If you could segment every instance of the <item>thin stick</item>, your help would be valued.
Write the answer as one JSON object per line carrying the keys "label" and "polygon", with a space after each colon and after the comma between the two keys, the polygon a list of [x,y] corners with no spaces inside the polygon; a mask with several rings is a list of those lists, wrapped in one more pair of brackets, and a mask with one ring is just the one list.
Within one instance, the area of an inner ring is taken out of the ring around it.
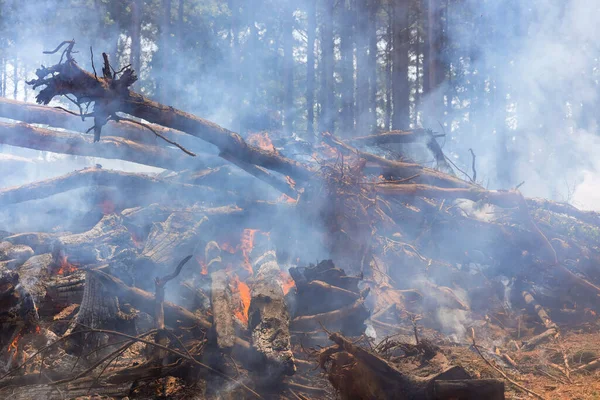
{"label": "thin stick", "polygon": [[130,122],[138,125],[148,129],[152,132],[158,137],[162,139],[168,143],[173,145],[177,147],[185,153],[191,156],[196,156],[196,154],[177,143],[167,138],[159,133],[148,125],[132,119],[118,116],[113,116],[113,119],[118,122],[119,120]]}
{"label": "thin stick", "polygon": [[192,358],[181,352],[151,341],[115,331],[91,328],[81,324],[77,324],[87,329],[91,332],[96,332],[110,334],[128,338],[133,341],[144,343],[148,345],[154,346],[177,355],[199,366],[203,367],[212,372],[242,387],[257,398],[260,399],[264,399],[259,394],[241,382],[221,372],[216,370],[209,366]]}
{"label": "thin stick", "polygon": [[475,339],[475,332],[473,328],[471,328],[472,340],[473,346],[476,351],[483,361],[499,373],[509,382],[518,388],[540,399],[545,400],[545,398],[537,393],[521,385],[510,378],[501,370],[495,366],[483,356],[483,355],[476,344]]}
{"label": "thin stick", "polygon": [[90,46],[91,59],[91,63],[94,74],[96,81],[98,81],[97,73],[95,68],[94,61],[94,56],[92,46]]}
{"label": "thin stick", "polygon": [[473,173],[472,180],[474,183],[476,180],[477,175],[476,166],[476,156],[474,152],[470,147],[469,150],[472,156],[472,169]]}

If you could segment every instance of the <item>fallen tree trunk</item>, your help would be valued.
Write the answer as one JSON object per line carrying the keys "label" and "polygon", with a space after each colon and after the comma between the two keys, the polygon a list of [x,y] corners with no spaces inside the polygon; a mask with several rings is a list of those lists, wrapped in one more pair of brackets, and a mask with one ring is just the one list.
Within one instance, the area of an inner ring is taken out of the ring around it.
{"label": "fallen tree trunk", "polygon": [[[20,121],[31,124],[42,124],[79,132],[85,132],[93,125],[93,121],[90,117],[84,121],[79,117],[61,109],[18,101],[0,97],[0,117]],[[167,142],[159,138],[146,127],[127,121],[109,121],[104,128],[104,135],[118,137],[143,144],[156,145],[163,147],[168,146]],[[206,144],[194,137],[181,132],[154,124],[145,124],[168,139],[181,145],[192,151],[210,152],[216,155],[217,151],[209,148]]]}
{"label": "fallen tree trunk", "polygon": [[162,168],[174,170],[193,169],[203,169],[209,166],[221,164],[219,158],[208,155],[202,155],[194,157],[183,157],[180,150],[137,143],[123,138],[111,137],[105,137],[98,143],[93,143],[91,135],[76,134],[51,130],[22,123],[12,123],[0,122],[0,144],[4,144],[38,150],[71,155],[98,157],[109,159],[117,159]]}
{"label": "fallen tree trunk", "polygon": [[[120,77],[97,77],[79,67],[71,55],[74,41],[63,42],[60,47],[66,44],[66,61],[51,67],[42,67],[35,72],[38,78],[27,82],[35,88],[45,86],[36,97],[38,104],[47,104],[56,96],[71,94],[77,98],[95,102],[94,112],[95,132],[99,136],[101,127],[119,111],[138,117],[153,123],[185,132],[204,140],[218,147],[221,152],[228,153],[245,162],[258,165],[290,176],[297,180],[306,180],[311,178],[311,171],[304,165],[275,153],[247,144],[240,135],[209,121],[150,100],[139,94],[128,89],[137,79],[134,71],[129,68],[124,69]],[[111,66],[104,65],[109,71]]]}
{"label": "fallen tree trunk", "polygon": [[434,155],[438,168],[449,174],[454,175],[454,171],[446,160],[446,158],[441,148],[437,142],[436,137],[432,132],[424,129],[414,129],[416,130],[404,131],[396,130],[368,136],[352,138],[349,143],[354,145],[359,144],[371,146],[375,145],[390,144],[394,143],[403,144],[423,142]]}
{"label": "fallen tree trunk", "polygon": [[[44,198],[78,188],[90,186],[114,186],[120,188],[135,188],[139,197],[147,196],[155,193],[179,200],[187,198],[195,200],[206,199],[206,195],[219,193],[209,187],[192,185],[167,181],[146,175],[94,168],[88,168],[83,170],[76,171],[66,175],[16,187],[0,189],[0,205],[14,204],[31,200]],[[228,199],[232,199],[232,194],[227,194]]]}

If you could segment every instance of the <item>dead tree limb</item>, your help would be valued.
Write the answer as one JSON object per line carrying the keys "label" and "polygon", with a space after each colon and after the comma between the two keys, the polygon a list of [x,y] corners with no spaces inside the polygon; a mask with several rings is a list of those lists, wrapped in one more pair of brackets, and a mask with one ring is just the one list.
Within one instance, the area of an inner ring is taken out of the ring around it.
{"label": "dead tree limb", "polygon": [[99,143],[93,143],[91,136],[87,135],[55,131],[23,123],[12,123],[0,122],[0,144],[5,144],[37,150],[73,155],[99,157],[109,159],[118,159],[171,170],[194,169],[204,169],[208,165],[215,165],[219,164],[218,158],[208,155],[202,155],[195,157],[183,157],[179,150],[134,142],[123,138],[105,136]]}
{"label": "dead tree limb", "polygon": [[[87,168],[58,177],[16,187],[0,189],[0,206],[49,197],[53,195],[78,188],[90,186],[113,186],[121,188],[136,188],[136,194],[142,197],[154,193],[164,194],[173,199],[180,199],[187,198],[196,200],[219,193],[208,187],[177,183],[146,175],[96,168]],[[232,193],[225,195],[231,200]]]}
{"label": "dead tree limb", "polygon": [[55,96],[72,95],[78,98],[95,102],[95,114],[96,126],[103,126],[116,112],[123,112],[163,126],[179,130],[200,138],[218,147],[221,152],[228,153],[245,162],[258,165],[290,176],[297,180],[309,180],[312,174],[305,165],[277,154],[246,143],[241,136],[214,123],[165,105],[152,101],[128,89],[138,79],[134,71],[128,68],[116,79],[107,77],[95,79],[94,75],[80,68],[68,51],[65,61],[50,67],[41,67],[36,72],[37,78],[27,82],[34,88],[43,87],[36,97],[38,104],[48,104]]}
{"label": "dead tree limb", "polygon": [[[16,120],[32,124],[42,124],[79,132],[86,132],[92,124],[91,119],[83,119],[77,114],[60,108],[38,105],[0,97],[0,117]],[[119,122],[109,120],[102,130],[105,136],[119,137],[143,144],[152,144],[164,147],[167,143],[156,138],[151,132],[138,124],[120,119]],[[154,124],[147,125],[166,138],[194,151],[210,151],[209,147],[199,139],[176,130],[170,129]]]}

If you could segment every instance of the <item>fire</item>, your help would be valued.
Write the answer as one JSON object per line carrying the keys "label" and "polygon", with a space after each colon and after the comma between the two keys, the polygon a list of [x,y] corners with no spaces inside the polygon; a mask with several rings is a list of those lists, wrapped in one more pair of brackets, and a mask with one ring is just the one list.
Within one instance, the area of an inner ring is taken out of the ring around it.
{"label": "fire", "polygon": [[239,296],[241,303],[236,309],[235,312],[236,317],[243,323],[246,324],[248,323],[248,314],[250,305],[251,297],[250,290],[247,284],[241,281],[237,275],[232,279],[231,289],[233,293],[239,293]]}
{"label": "fire", "polygon": [[258,133],[254,133],[248,136],[247,141],[249,144],[254,145],[264,150],[269,151],[275,152],[275,148],[267,132],[260,132]]}
{"label": "fire", "polygon": [[254,241],[255,235],[258,230],[254,229],[244,229],[241,239],[241,246],[240,246],[242,253],[244,259],[243,266],[250,274],[253,274],[253,271],[249,256],[254,246]]}
{"label": "fire", "polygon": [[9,345],[7,351],[8,352],[10,353],[13,350],[17,351],[18,349],[18,343],[22,336],[23,336],[23,333],[24,332],[20,331]]}
{"label": "fire", "polygon": [[41,329],[39,325],[37,325],[36,328],[35,332],[36,334],[40,334],[41,333]]}
{"label": "fire", "polygon": [[221,250],[228,252],[228,253],[233,254],[237,251],[230,243],[226,242],[225,242],[220,245]]}
{"label": "fire", "polygon": [[75,265],[70,264],[68,261],[68,256],[64,255],[63,255],[59,269],[57,270],[57,274],[62,275],[66,275],[70,274],[74,272],[78,269]]}
{"label": "fire", "polygon": [[201,268],[201,275],[207,275],[208,273],[208,268],[205,262],[198,256],[196,256],[196,260],[200,266]]}
{"label": "fire", "polygon": [[281,271],[280,274],[281,281],[281,285],[284,295],[287,295],[291,289],[295,287],[295,282],[291,276],[288,272]]}
{"label": "fire", "polygon": [[281,196],[276,200],[280,203],[282,203],[284,202],[292,204],[297,202],[297,200],[290,197],[285,194],[281,194]]}

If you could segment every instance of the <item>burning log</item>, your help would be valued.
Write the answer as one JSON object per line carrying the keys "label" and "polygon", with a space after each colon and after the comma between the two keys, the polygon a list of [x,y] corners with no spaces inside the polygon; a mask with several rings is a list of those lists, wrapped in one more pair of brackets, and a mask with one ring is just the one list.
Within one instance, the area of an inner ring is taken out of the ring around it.
{"label": "burning log", "polygon": [[272,383],[282,379],[283,375],[293,375],[296,370],[290,344],[290,333],[289,329],[290,319],[282,289],[281,274],[274,250],[261,252],[260,246],[255,246],[253,253],[259,256],[253,256],[252,266],[255,273],[251,290],[251,301],[248,315],[249,319],[248,327],[251,332],[252,340],[252,346],[260,356],[257,367],[260,378]]}
{"label": "burning log", "polygon": [[217,345],[220,350],[227,352],[231,351],[234,345],[236,336],[233,317],[234,315],[232,304],[232,295],[229,278],[223,267],[221,257],[221,250],[216,242],[210,242],[206,245],[205,252],[205,263],[211,282],[211,305],[213,317],[213,326],[216,336]]}
{"label": "burning log", "polygon": [[86,135],[55,131],[22,123],[10,123],[0,122],[0,143],[15,146],[56,153],[124,160],[146,165],[173,170],[180,170],[188,168],[199,169],[221,164],[219,160],[209,155],[182,158],[178,150],[138,143],[120,137],[105,137],[99,143],[93,143],[92,138]]}

